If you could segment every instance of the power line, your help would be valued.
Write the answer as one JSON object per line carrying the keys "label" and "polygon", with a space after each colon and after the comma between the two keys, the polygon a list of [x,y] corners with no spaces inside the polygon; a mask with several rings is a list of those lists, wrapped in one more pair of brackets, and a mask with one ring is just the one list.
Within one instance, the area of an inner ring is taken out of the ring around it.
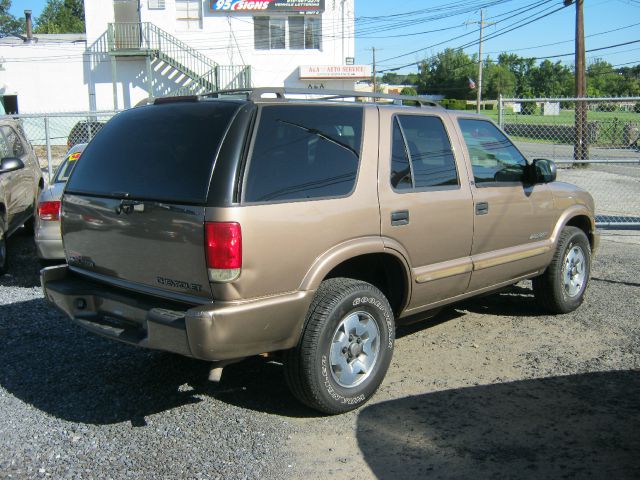
{"label": "power line", "polygon": [[[380,63],[383,63],[400,58],[402,58],[434,47],[439,46],[464,37],[472,34],[476,34],[480,31],[477,29],[472,31],[465,34],[454,37],[447,40],[418,49],[410,52],[385,59],[380,61]],[[521,27],[545,17],[565,8],[564,6],[561,8],[530,21],[525,24]],[[465,48],[470,46],[477,45],[477,40],[456,48]],[[412,63],[402,66],[395,68],[398,69],[405,68],[411,66],[419,64],[421,62],[412,62]],[[550,2],[546,1],[537,4],[538,7]],[[527,12],[522,12],[511,17],[512,18]],[[518,22],[516,22],[504,28],[508,28]],[[495,23],[500,23],[507,20],[505,19]],[[494,38],[494,35],[486,39]],[[530,5],[536,5],[535,3]]]}

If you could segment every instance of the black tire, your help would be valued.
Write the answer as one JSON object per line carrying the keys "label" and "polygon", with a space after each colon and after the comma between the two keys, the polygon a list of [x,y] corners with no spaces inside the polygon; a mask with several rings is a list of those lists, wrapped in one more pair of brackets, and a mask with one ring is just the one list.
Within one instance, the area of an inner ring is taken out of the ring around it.
{"label": "black tire", "polygon": [[[556,251],[550,264],[542,275],[533,279],[533,289],[535,297],[540,306],[547,311],[554,314],[567,313],[575,310],[582,304],[590,276],[591,262],[591,249],[589,241],[584,232],[578,228],[569,226],[564,228],[561,232]],[[584,263],[582,267],[573,263],[573,255],[578,251],[582,253]],[[581,282],[572,283],[575,277],[571,274],[574,270],[576,276],[583,277]],[[565,283],[571,278],[570,284]],[[583,273],[578,272],[582,268]]]}
{"label": "black tire", "polygon": [[33,236],[35,232],[35,217],[37,214],[38,204],[40,197],[42,193],[42,189],[38,188],[37,196],[35,198],[33,207],[32,211],[32,215],[24,224],[23,233],[29,236]]}
{"label": "black tire", "polygon": [[8,270],[8,253],[6,237],[5,232],[1,224],[0,225],[0,276],[4,275]]}
{"label": "black tire", "polygon": [[[326,414],[337,414],[352,410],[365,403],[378,389],[388,369],[392,357],[395,335],[395,326],[393,312],[384,294],[374,286],[362,281],[344,278],[335,278],[324,281],[320,286],[309,309],[299,345],[284,354],[285,376],[288,386],[296,398],[308,406]],[[358,366],[354,381],[347,385],[342,385],[338,382],[352,373],[342,373],[338,366],[332,364],[332,344],[336,353],[341,353],[343,364],[351,367]],[[348,325],[358,324],[359,333],[346,335]],[[339,335],[348,346],[339,349],[335,340]],[[370,366],[366,370],[359,368],[370,362]],[[366,348],[372,353],[367,355]]]}
{"label": "black tire", "polygon": [[27,236],[31,236],[34,235],[35,231],[35,219],[32,215],[24,224],[22,233]]}

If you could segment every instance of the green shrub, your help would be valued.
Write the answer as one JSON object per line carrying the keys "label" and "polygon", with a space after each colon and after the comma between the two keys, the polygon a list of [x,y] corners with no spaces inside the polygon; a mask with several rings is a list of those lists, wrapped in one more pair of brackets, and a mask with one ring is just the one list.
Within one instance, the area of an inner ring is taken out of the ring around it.
{"label": "green shrub", "polygon": [[452,99],[445,99],[441,101],[440,100],[441,105],[446,108],[448,109],[455,110],[465,110],[467,105],[466,100]]}
{"label": "green shrub", "polygon": [[524,115],[536,115],[539,113],[539,109],[537,103],[535,102],[523,102],[521,105],[521,114]]}
{"label": "green shrub", "polygon": [[400,95],[411,96],[417,96],[417,92],[415,88],[411,87],[405,87],[401,90]]}
{"label": "green shrub", "polygon": [[598,104],[596,107],[596,111],[601,112],[615,112],[620,110],[620,105],[619,105],[615,103],[601,103],[603,104]]}
{"label": "green shrub", "polygon": [[640,101],[636,103],[633,110],[634,110],[635,113],[640,113]]}
{"label": "green shrub", "polygon": [[490,103],[486,104],[483,106],[484,110],[494,110],[494,104]]}
{"label": "green shrub", "polygon": [[[418,95],[416,90],[412,87],[405,87],[401,90],[400,95],[409,96],[416,96]],[[412,106],[416,106],[419,102],[408,100],[403,100],[402,103],[403,105]]]}

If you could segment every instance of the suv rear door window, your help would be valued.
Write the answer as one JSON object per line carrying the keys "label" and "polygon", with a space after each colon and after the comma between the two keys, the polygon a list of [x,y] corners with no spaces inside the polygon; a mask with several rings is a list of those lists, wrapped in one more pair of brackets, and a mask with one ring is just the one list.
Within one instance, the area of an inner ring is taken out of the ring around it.
{"label": "suv rear door window", "polygon": [[468,151],[471,161],[473,173],[476,184],[498,183],[503,182],[508,183],[519,182],[523,180],[527,162],[523,156],[505,135],[495,126],[490,122],[485,120],[465,119],[459,119],[459,123]]}
{"label": "suv rear door window", "polygon": [[131,198],[199,204],[206,200],[215,154],[230,123],[241,102],[203,101],[196,103],[186,102],[157,105],[135,108],[119,114],[106,124],[87,147],[70,177],[67,187],[67,192],[115,197],[127,196]]}
{"label": "suv rear door window", "polygon": [[394,121],[392,147],[391,183],[394,189],[401,190],[413,189],[413,178],[406,144],[400,127],[398,118],[395,118]]}
{"label": "suv rear door window", "polygon": [[445,127],[441,119],[435,116],[398,115],[394,123],[391,182],[393,187],[398,190],[403,190],[411,187],[411,177],[407,178],[407,171],[408,163],[406,156],[408,151],[411,162],[410,167],[414,187],[418,189],[432,187],[455,186],[459,185],[454,155]]}
{"label": "suv rear door window", "polygon": [[361,107],[289,105],[263,107],[245,182],[244,201],[249,202],[274,202],[288,200],[303,200],[348,195],[354,188],[359,162],[363,112]]}

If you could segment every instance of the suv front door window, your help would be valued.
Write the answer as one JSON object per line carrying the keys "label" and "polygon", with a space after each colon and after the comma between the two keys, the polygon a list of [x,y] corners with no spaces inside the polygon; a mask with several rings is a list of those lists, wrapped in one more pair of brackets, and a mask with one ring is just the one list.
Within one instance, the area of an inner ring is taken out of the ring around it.
{"label": "suv front door window", "polygon": [[459,120],[459,125],[466,143],[471,162],[474,180],[479,185],[490,183],[499,183],[522,182],[527,164],[526,160],[523,156],[505,135],[489,121],[463,118]]}

